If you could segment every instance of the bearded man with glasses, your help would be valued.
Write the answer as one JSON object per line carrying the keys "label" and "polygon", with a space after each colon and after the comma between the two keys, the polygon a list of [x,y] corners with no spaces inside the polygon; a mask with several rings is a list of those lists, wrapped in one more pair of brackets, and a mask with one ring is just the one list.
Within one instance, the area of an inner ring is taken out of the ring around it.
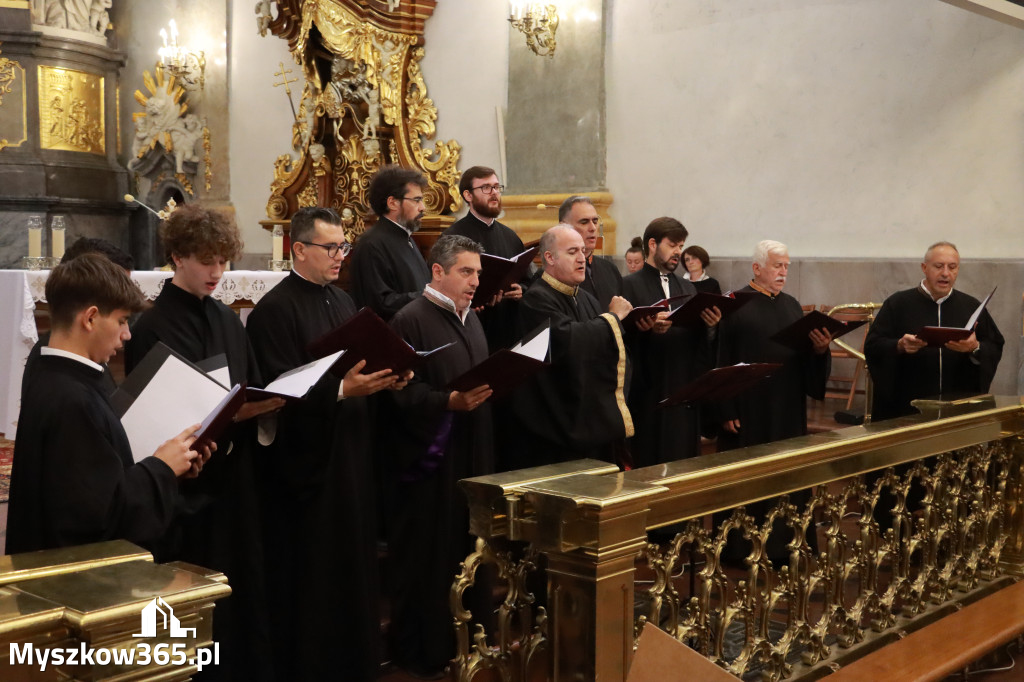
{"label": "bearded man with glasses", "polygon": [[430,271],[419,249],[412,239],[412,234],[419,230],[424,212],[424,190],[428,181],[420,172],[395,165],[382,167],[371,179],[368,194],[370,208],[380,219],[359,238],[353,254],[351,266],[351,281],[353,297],[360,306],[368,306],[386,321],[405,305],[421,295],[424,287],[430,280]]}
{"label": "bearded man with glasses", "polygon": [[[265,514],[271,622],[281,630],[272,633],[276,679],[329,679],[336,675],[335,660],[321,653],[334,650],[345,661],[352,680],[375,679],[379,658],[379,626],[374,479],[371,410],[366,397],[387,388],[401,388],[406,381],[387,370],[364,375],[362,358],[341,378],[328,373],[314,386],[305,401],[286,406],[275,419],[261,423],[261,442],[266,444],[266,486],[274,507]],[[246,327],[264,380],[270,382],[285,372],[316,359],[307,350],[308,344],[349,319],[357,310],[349,295],[334,285],[349,249],[339,217],[332,209],[311,207],[299,210],[291,220],[293,272],[262,298],[251,313]]]}

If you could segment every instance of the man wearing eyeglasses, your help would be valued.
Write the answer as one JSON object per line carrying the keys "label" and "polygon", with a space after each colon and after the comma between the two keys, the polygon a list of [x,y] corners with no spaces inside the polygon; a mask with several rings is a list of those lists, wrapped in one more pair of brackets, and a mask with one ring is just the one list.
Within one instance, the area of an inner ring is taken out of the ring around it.
{"label": "man wearing eyeglasses", "polygon": [[[514,231],[496,220],[502,211],[502,194],[504,190],[494,170],[483,166],[473,166],[463,173],[460,182],[460,191],[469,209],[468,214],[448,228],[444,234],[465,236],[482,245],[486,253],[506,258],[514,257],[525,250],[522,241]],[[518,318],[518,306],[530,277],[526,276],[523,281],[513,284],[509,290],[503,292],[499,301],[479,311],[479,317],[487,338],[489,348],[492,353],[501,348],[509,348],[519,341]]]}
{"label": "man wearing eyeglasses", "polygon": [[[405,384],[388,370],[363,375],[364,360],[360,360],[342,379],[329,373],[315,385],[305,401],[284,407],[274,425],[264,423],[260,441],[273,440],[266,450],[270,480],[265,481],[275,505],[267,515],[271,621],[283,629],[272,633],[277,679],[329,679],[333,674],[328,657],[303,653],[338,649],[354,679],[373,679],[378,665],[377,632],[379,628],[376,548],[375,497],[370,412],[365,396]],[[334,285],[349,248],[339,216],[332,209],[311,207],[299,210],[291,220],[293,272],[263,297],[252,312],[246,327],[264,379],[269,382],[283,373],[316,359],[307,350],[308,344],[356,314],[356,307],[349,295]]]}
{"label": "man wearing eyeglasses", "polygon": [[586,265],[586,276],[581,286],[598,300],[602,310],[607,311],[612,298],[621,295],[623,290],[623,279],[617,267],[610,260],[594,255],[600,231],[600,219],[596,208],[589,197],[582,195],[575,195],[567,198],[559,207],[559,222],[573,227],[583,238],[585,247]]}
{"label": "man wearing eyeglasses", "polygon": [[359,238],[351,263],[351,280],[353,297],[360,306],[368,306],[382,318],[388,320],[407,303],[419,297],[430,278],[430,271],[420,251],[412,239],[412,234],[419,230],[424,212],[424,189],[428,182],[420,172],[390,164],[380,169],[371,180],[368,192],[370,207],[380,219]]}

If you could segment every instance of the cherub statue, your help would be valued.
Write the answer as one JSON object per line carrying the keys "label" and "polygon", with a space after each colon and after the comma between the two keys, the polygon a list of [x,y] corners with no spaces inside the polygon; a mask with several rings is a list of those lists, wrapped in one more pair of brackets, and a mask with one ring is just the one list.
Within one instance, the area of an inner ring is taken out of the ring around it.
{"label": "cherub statue", "polygon": [[184,161],[199,162],[199,158],[195,151],[197,142],[202,139],[203,133],[202,128],[204,123],[194,114],[187,114],[183,119],[179,119],[171,128],[170,132],[177,173],[184,173],[183,165]]}
{"label": "cherub statue", "polygon": [[255,6],[255,13],[257,16],[257,25],[259,34],[261,37],[265,36],[270,27],[273,18],[271,11],[271,0],[258,0]]}

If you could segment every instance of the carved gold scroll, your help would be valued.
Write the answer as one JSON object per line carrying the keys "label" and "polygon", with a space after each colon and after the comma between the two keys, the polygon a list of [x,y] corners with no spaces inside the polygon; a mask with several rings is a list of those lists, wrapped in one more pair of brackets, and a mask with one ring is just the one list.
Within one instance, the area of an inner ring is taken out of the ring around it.
{"label": "carved gold scroll", "polygon": [[99,75],[63,68],[40,65],[38,69],[39,81],[40,148],[101,154],[105,154],[104,78]]}
{"label": "carved gold scroll", "polygon": [[332,207],[342,215],[348,238],[355,239],[374,219],[366,197],[370,178],[383,165],[394,163],[421,170],[429,180],[424,195],[426,210],[424,227],[442,227],[446,216],[460,207],[457,164],[461,148],[455,140],[433,142],[437,109],[428,95],[420,64],[423,54],[423,23],[434,12],[435,0],[404,2],[392,12],[384,1],[367,0],[278,0],[277,16],[269,26],[274,35],[286,40],[305,81],[293,131],[293,148],[299,158],[286,154],[277,158],[266,215],[272,220],[287,220],[301,207],[316,205]]}

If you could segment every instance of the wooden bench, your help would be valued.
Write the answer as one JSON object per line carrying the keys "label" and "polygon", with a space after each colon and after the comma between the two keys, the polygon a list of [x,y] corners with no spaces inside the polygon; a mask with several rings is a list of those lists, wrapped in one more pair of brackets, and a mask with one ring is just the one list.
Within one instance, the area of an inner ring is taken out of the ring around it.
{"label": "wooden bench", "polygon": [[941,680],[947,676],[964,670],[968,665],[1024,633],[1024,580],[1000,590],[905,637],[843,667],[836,672],[824,678],[828,682],[878,682],[884,680],[898,680],[902,682],[923,682]]}

